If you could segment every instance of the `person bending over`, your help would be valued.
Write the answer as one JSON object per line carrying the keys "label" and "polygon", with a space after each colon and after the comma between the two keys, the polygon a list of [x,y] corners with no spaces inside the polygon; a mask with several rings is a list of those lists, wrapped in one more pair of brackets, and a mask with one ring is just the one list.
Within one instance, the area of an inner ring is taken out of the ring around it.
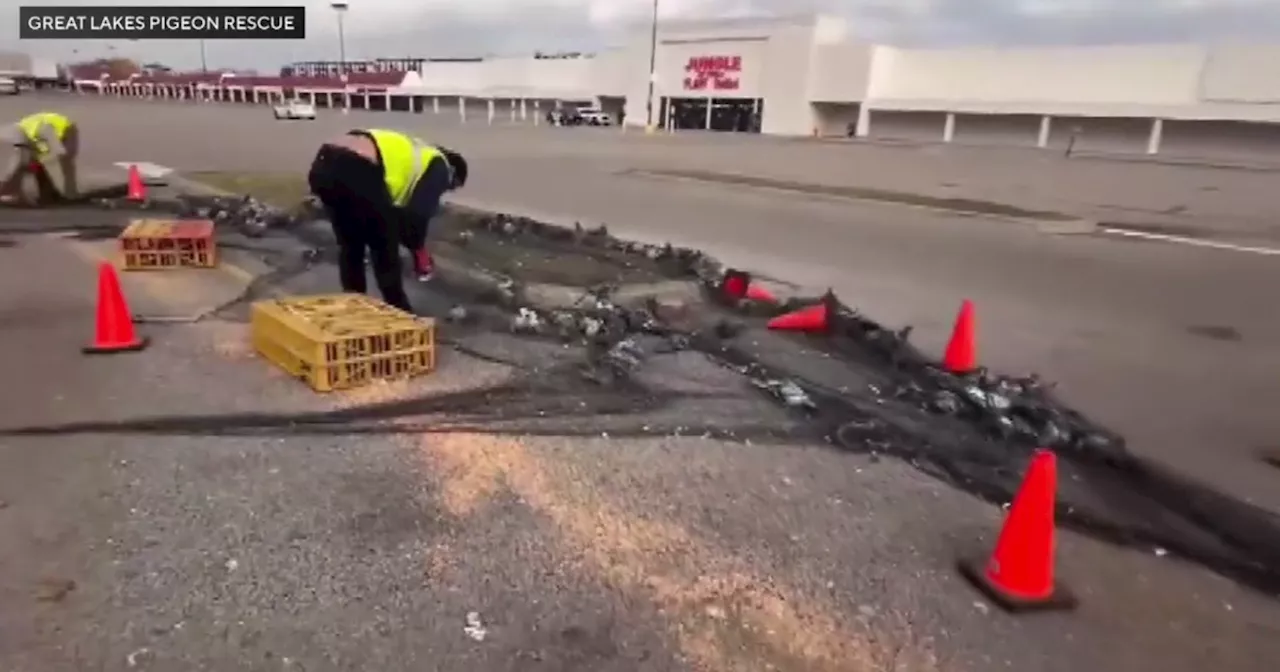
{"label": "person bending over", "polygon": [[332,224],[340,250],[340,281],[345,292],[366,293],[365,259],[366,249],[371,257],[375,279],[384,301],[395,307],[412,313],[403,283],[399,253],[402,244],[413,252],[415,270],[421,279],[429,279],[434,264],[425,244],[430,221],[438,212],[443,194],[466,185],[468,165],[463,156],[447,148],[434,146],[395,130],[368,129],[354,130],[321,146],[313,162],[308,179],[311,192],[322,204]]}
{"label": "person bending over", "polygon": [[[43,203],[53,202],[60,198],[70,200],[78,197],[77,160],[79,149],[79,130],[76,124],[64,115],[52,112],[40,112],[28,116],[0,130],[0,138],[17,149],[0,186],[0,200],[12,203],[21,199],[21,186],[23,178],[28,175],[36,176],[39,191],[39,201]],[[60,192],[49,176],[47,166],[49,159],[58,158],[63,185]]]}

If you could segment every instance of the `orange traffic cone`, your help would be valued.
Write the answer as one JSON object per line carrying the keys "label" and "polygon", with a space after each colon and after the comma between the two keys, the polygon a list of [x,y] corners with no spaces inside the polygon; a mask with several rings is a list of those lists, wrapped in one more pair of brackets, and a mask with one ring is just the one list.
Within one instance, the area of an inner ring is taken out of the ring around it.
{"label": "orange traffic cone", "polygon": [[954,326],[952,335],[946,348],[942,363],[944,368],[951,373],[962,374],[971,372],[977,368],[976,335],[976,322],[973,303],[966,299],[962,304]]}
{"label": "orange traffic cone", "polygon": [[731,302],[736,302],[744,299],[764,303],[777,303],[777,299],[770,291],[754,282],[750,274],[746,272],[734,269],[730,269],[725,272],[720,287],[723,298]]}
{"label": "orange traffic cone", "polygon": [[761,303],[777,303],[777,299],[775,295],[767,289],[754,283],[748,285],[745,295],[747,299]]}
{"label": "orange traffic cone", "polygon": [[739,301],[747,296],[751,282],[750,275],[744,272],[733,269],[729,269],[725,273],[721,282],[721,291],[724,298],[730,301]]}
{"label": "orange traffic cone", "polygon": [[147,199],[146,188],[136,165],[130,165],[128,171],[127,199],[134,202],[142,202]]}
{"label": "orange traffic cone", "polygon": [[100,264],[95,338],[92,345],[83,349],[85,354],[108,354],[142,350],[149,344],[149,340],[137,334],[114,267],[109,262]]}
{"label": "orange traffic cone", "polygon": [[819,304],[781,315],[770,320],[767,324],[767,329],[774,330],[812,332],[826,332],[829,328],[829,312],[827,302]]}
{"label": "orange traffic cone", "polygon": [[1051,450],[1037,450],[1011,507],[992,554],[986,562],[963,561],[958,565],[962,575],[1002,608],[1010,611],[1059,610],[1073,609],[1077,603],[1075,598],[1065,587],[1056,584],[1054,575],[1055,551],[1056,456]]}

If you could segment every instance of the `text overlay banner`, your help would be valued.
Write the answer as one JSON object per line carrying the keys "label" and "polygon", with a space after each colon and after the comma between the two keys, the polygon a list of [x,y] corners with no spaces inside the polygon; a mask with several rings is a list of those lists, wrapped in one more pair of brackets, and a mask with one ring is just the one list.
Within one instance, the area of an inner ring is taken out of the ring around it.
{"label": "text overlay banner", "polygon": [[20,7],[20,39],[120,39],[139,40],[162,39],[306,39],[306,8],[302,6],[265,6],[245,7],[223,6],[200,7],[114,6],[43,6],[39,7]]}

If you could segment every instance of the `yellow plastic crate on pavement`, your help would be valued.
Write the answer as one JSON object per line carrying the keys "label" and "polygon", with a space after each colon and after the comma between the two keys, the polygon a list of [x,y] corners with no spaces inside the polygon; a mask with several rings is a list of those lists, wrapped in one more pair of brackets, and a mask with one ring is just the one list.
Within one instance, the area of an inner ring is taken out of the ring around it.
{"label": "yellow plastic crate on pavement", "polygon": [[376,380],[403,379],[432,371],[436,364],[435,322],[427,318],[418,318],[367,296],[351,294],[340,294],[267,300],[252,304],[250,329],[253,346],[264,357],[292,375],[306,381],[318,393],[364,386]]}

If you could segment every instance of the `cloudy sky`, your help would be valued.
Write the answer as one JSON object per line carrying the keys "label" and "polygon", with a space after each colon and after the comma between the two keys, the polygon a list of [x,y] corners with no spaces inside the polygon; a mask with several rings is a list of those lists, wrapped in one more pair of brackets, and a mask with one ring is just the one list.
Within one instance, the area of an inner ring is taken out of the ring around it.
{"label": "cloudy sky", "polygon": [[[871,40],[895,43],[947,45],[961,43],[1030,44],[1185,41],[1280,41],[1280,0],[659,0],[663,18],[707,18],[821,11],[849,17],[855,30]],[[462,56],[525,53],[535,50],[590,49],[617,43],[629,28],[647,23],[653,0],[349,0],[350,9],[345,18],[347,56],[351,60],[381,56]],[[159,61],[180,69],[199,68],[201,55],[199,42],[18,41],[19,5],[223,5],[302,4],[308,7],[307,40],[246,42],[238,41],[207,42],[206,51],[210,67],[254,67],[269,71],[288,61],[338,58],[337,22],[327,0],[297,0],[274,3],[230,0],[139,0],[116,2],[73,0],[10,0],[4,10],[13,16],[0,22],[0,49],[18,49],[59,59],[86,58],[116,54],[147,61]]]}

